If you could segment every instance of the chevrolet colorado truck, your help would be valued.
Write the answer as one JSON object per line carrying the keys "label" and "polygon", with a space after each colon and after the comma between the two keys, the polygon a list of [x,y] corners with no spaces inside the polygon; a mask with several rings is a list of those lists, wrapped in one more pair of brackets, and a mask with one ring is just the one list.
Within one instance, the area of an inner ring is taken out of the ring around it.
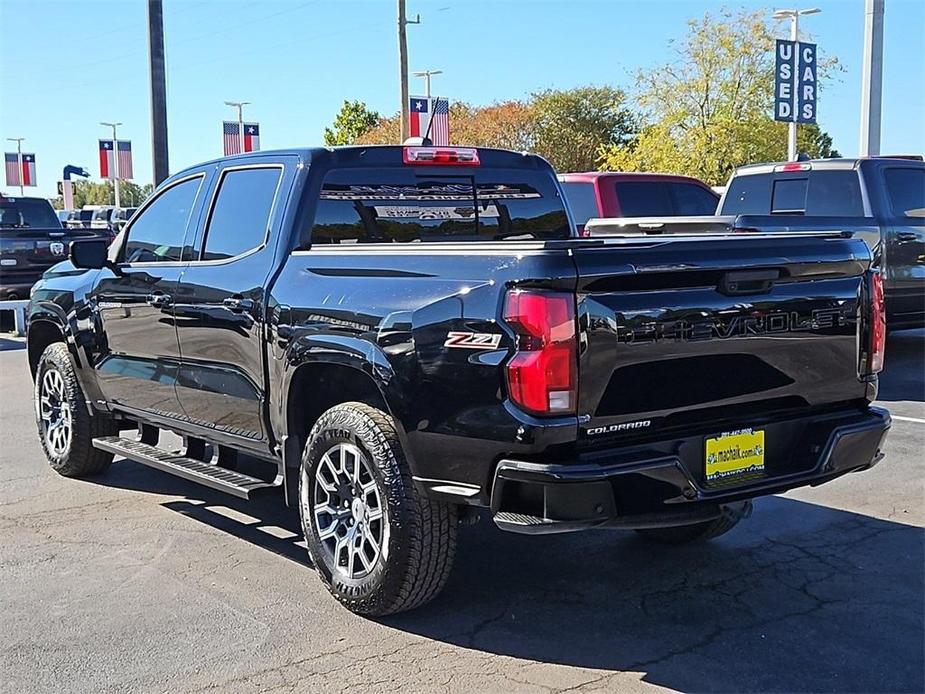
{"label": "chevrolet colorado truck", "polygon": [[731,235],[621,239],[578,238],[552,167],[537,156],[490,149],[382,146],[249,153],[188,168],[165,181],[108,248],[104,240],[74,241],[69,260],[50,270],[33,291],[27,336],[39,438],[52,467],[65,477],[102,474],[116,455],[246,499],[270,492],[298,507],[310,557],[331,593],[355,613],[381,615],[417,607],[437,595],[451,570],[458,524],[478,518],[482,507],[504,531],[539,534],[603,527],[634,529],[657,541],[677,543],[719,536],[749,513],[752,498],[828,481],[879,462],[890,414],[873,406],[884,347],[882,285],[866,244],[843,234]]}
{"label": "chevrolet colorado truck", "polygon": [[716,216],[654,217],[591,220],[586,227],[587,235],[665,234],[714,233],[720,231],[793,233],[827,231],[850,232],[866,241],[883,275],[888,328],[894,330],[925,327],[925,164],[919,159],[892,157],[861,158],[769,163],[744,166],[736,170],[730,180]]}

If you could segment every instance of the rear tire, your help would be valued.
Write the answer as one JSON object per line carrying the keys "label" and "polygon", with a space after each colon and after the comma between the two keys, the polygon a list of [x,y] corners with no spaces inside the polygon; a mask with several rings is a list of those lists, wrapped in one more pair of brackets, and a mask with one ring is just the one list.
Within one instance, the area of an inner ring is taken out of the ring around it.
{"label": "rear tire", "polygon": [[731,530],[744,518],[749,517],[753,505],[749,501],[723,507],[721,516],[713,520],[687,525],[658,528],[652,528],[638,529],[636,532],[646,539],[663,544],[674,545],[707,541],[723,535]]}
{"label": "rear tire", "polygon": [[455,506],[424,498],[415,487],[392,418],[383,411],[357,401],[335,406],[321,415],[311,432],[302,457],[299,487],[300,516],[310,556],[325,586],[337,600],[357,615],[380,616],[413,609],[430,601],[439,593],[449,576],[455,552],[457,522]]}
{"label": "rear tire", "polygon": [[48,346],[40,357],[36,373],[34,395],[37,426],[42,447],[52,468],[64,477],[81,477],[99,474],[105,471],[111,463],[113,455],[94,448],[92,442],[93,438],[118,434],[118,429],[114,421],[106,414],[97,412],[91,413],[87,405],[66,345],[59,341]]}

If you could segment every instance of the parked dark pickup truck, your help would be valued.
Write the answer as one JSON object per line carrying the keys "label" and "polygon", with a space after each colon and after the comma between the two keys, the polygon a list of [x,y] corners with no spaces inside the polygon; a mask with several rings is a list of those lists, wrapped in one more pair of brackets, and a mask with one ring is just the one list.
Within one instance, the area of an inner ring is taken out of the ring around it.
{"label": "parked dark pickup truck", "polygon": [[[378,615],[414,608],[435,596],[451,571],[458,522],[472,520],[484,506],[501,529],[522,533],[549,533],[596,527],[632,528],[658,541],[675,543],[721,535],[749,512],[751,498],[824,482],[879,462],[891,417],[873,406],[884,349],[882,286],[863,241],[838,234],[748,235],[620,239],[578,239],[552,169],[539,157],[499,150],[385,146],[251,153],[190,168],[163,182],[108,251],[104,240],[73,242],[69,258],[37,284],[31,305],[28,344],[41,442],[53,468],[67,477],[102,473],[116,455],[246,498],[277,489],[299,509],[312,562],[334,596],[355,612]],[[157,445],[162,429],[184,435],[183,451]]]}
{"label": "parked dark pickup truck", "polygon": [[883,272],[889,329],[925,327],[925,164],[921,160],[882,158],[841,159],[752,165],[739,168],[732,177],[719,206],[718,217],[654,217],[614,220],[593,220],[588,226],[589,235],[666,234],[727,231],[796,232],[840,231],[853,233],[867,242]]}
{"label": "parked dark pickup truck", "polygon": [[45,198],[11,197],[0,195],[0,300],[28,299],[31,288],[45,270],[60,262],[66,257],[69,243],[74,239],[96,237],[95,231],[67,229],[63,227],[50,203]]}

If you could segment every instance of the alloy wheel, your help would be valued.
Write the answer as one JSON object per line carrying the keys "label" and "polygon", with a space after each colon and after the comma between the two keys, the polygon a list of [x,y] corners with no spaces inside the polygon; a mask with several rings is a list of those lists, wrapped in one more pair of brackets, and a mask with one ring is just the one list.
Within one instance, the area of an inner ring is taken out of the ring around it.
{"label": "alloy wheel", "polygon": [[54,368],[50,368],[43,373],[39,397],[39,416],[41,421],[43,434],[47,448],[53,454],[60,457],[67,453],[71,443],[72,427],[72,415],[70,406],[68,402],[64,380],[61,372]]}
{"label": "alloy wheel", "polygon": [[372,572],[387,550],[388,538],[388,527],[386,511],[371,463],[358,447],[349,443],[338,443],[325,452],[316,468],[312,485],[302,484],[303,495],[311,495],[311,503],[304,509],[307,499],[302,498],[303,510],[308,509],[329,567],[349,579],[360,579]]}

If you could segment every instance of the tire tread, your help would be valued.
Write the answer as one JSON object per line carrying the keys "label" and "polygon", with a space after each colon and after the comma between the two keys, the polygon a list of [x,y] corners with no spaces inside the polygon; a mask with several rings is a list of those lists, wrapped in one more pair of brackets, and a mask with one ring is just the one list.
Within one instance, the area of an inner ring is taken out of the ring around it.
{"label": "tire tread", "polygon": [[55,342],[48,346],[42,354],[36,374],[36,398],[38,398],[39,389],[44,372],[45,363],[50,362],[58,369],[63,378],[72,414],[72,437],[69,449],[65,460],[55,459],[47,449],[40,421],[37,416],[37,423],[41,444],[52,468],[61,475],[67,477],[84,477],[97,475],[106,471],[113,460],[113,454],[95,448],[92,443],[94,438],[113,435],[117,430],[111,418],[102,413],[91,414],[87,409],[85,398],[76,375],[67,346],[64,342]]}
{"label": "tire tread", "polygon": [[[382,616],[417,608],[432,600],[443,588],[451,572],[456,546],[456,510],[454,506],[424,497],[416,489],[392,418],[381,410],[362,402],[348,402],[336,406],[322,414],[313,428],[303,455],[303,466],[310,464],[308,457],[315,437],[327,428],[350,429],[367,434],[367,443],[372,439],[375,449],[370,451],[375,459],[388,461],[387,465],[377,464],[385,482],[387,496],[394,492],[399,494],[398,504],[405,509],[407,554],[397,582],[390,585],[388,590],[357,598],[340,594],[323,573],[319,572],[330,592],[351,611],[372,616]],[[311,529],[304,527],[306,534]]]}

